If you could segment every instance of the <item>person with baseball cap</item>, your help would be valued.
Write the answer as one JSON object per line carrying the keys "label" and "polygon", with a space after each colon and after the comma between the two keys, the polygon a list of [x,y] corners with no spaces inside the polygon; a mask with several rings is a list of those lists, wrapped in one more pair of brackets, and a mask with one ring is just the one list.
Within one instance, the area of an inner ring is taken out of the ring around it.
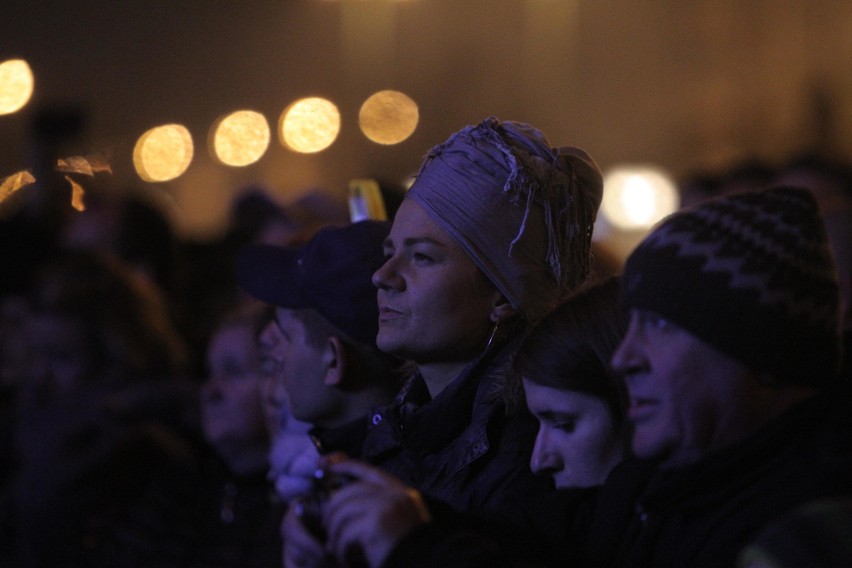
{"label": "person with baseball cap", "polygon": [[319,230],[303,247],[287,247],[265,244],[249,244],[239,251],[235,262],[239,285],[252,296],[274,307],[274,319],[261,331],[267,358],[274,366],[294,418],[314,425],[311,434],[321,451],[344,451],[358,454],[371,408],[389,403],[399,388],[401,360],[379,350],[375,344],[378,322],[378,310],[371,275],[384,260],[382,245],[390,227],[386,222],[367,220],[341,227],[331,226]]}

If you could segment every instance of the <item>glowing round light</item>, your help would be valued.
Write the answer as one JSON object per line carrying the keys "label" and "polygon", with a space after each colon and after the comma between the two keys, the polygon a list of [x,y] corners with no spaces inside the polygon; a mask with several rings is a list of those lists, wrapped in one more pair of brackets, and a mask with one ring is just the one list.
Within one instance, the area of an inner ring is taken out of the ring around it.
{"label": "glowing round light", "polygon": [[26,61],[19,59],[11,59],[0,63],[0,115],[13,113],[19,110],[29,101],[34,89],[34,79],[30,68]]}
{"label": "glowing round light", "polygon": [[282,114],[279,123],[279,134],[282,143],[291,150],[303,153],[314,153],[325,149],[335,141],[340,129],[340,115],[336,106],[331,102],[323,98],[314,97],[301,99],[288,106]]}
{"label": "glowing round light", "polygon": [[214,125],[210,135],[212,153],[218,160],[227,165],[234,166],[246,166],[259,160],[267,150],[270,140],[270,129],[267,121],[263,115],[257,112],[249,110],[240,110],[220,118]]}
{"label": "glowing round light", "polygon": [[622,229],[647,229],[664,217],[677,209],[679,205],[679,195],[675,184],[671,178],[660,170],[649,167],[625,167],[612,170],[605,178],[601,212],[613,226]]}
{"label": "glowing round light", "polygon": [[362,131],[367,138],[374,142],[387,145],[400,143],[409,137],[413,133],[417,126],[419,118],[418,106],[412,99],[402,92],[390,90],[375,92],[362,104],[359,114],[359,124]]}
{"label": "glowing round light", "polygon": [[189,132],[184,126],[177,124],[168,124],[153,128],[142,135],[138,140],[134,148],[133,157],[134,166],[139,176],[144,180],[150,182],[160,182],[172,180],[184,173],[192,160],[194,151],[192,139]]}

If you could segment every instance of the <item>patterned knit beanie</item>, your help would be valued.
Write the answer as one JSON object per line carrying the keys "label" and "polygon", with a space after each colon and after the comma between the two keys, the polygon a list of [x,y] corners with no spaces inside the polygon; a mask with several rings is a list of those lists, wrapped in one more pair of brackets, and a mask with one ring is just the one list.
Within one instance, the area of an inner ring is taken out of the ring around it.
{"label": "patterned knit beanie", "polygon": [[418,203],[434,221],[446,231],[505,296],[531,322],[554,306],[585,279],[589,272],[591,235],[603,189],[602,174],[592,158],[581,149],[572,147],[553,148],[540,131],[525,123],[499,120],[491,117],[476,125],[466,127],[432,149],[425,159],[407,197]]}
{"label": "patterned knit beanie", "polygon": [[836,374],[840,360],[839,287],[833,260],[815,198],[806,190],[778,186],[761,191],[741,193],[709,201],[694,208],[682,210],[663,220],[629,257],[625,266],[622,300],[627,307],[654,311],[716,348],[755,369],[769,372],[784,383],[820,387]]}

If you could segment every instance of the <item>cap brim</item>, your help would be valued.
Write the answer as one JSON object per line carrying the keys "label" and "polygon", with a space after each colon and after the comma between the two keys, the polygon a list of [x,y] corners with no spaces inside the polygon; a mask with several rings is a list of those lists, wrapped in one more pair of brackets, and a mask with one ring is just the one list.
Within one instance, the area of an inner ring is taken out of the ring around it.
{"label": "cap brim", "polygon": [[241,247],[236,257],[236,273],[239,286],[252,296],[264,302],[278,306],[296,309],[310,307],[304,296],[300,281],[298,260],[302,250],[263,244],[252,244]]}

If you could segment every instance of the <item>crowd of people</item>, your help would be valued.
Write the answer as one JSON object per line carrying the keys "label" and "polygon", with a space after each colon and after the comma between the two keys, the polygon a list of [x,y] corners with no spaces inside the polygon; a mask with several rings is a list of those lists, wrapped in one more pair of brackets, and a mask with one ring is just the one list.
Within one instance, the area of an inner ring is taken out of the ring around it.
{"label": "crowd of people", "polygon": [[64,206],[67,178],[44,180],[30,191],[48,193],[3,213],[0,235],[3,241],[0,308],[0,446],[0,566],[86,566],[353,568],[435,567],[728,567],[845,566],[852,564],[852,376],[848,358],[852,311],[852,176],[817,159],[798,159],[781,168],[749,167],[683,181],[681,210],[659,222],[619,267],[603,265],[591,238],[605,185],[595,159],[578,147],[554,144],[533,125],[490,117],[462,128],[427,152],[411,188],[389,211],[390,221],[299,220],[257,191],[236,202],[230,232],[217,243],[183,243],[156,207],[132,194],[92,188],[83,213]]}

